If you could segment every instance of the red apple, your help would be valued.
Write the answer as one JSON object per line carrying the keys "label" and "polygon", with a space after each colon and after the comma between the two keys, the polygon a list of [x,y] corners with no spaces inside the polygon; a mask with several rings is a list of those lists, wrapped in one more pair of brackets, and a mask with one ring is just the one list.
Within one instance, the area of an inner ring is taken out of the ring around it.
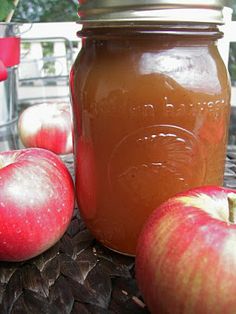
{"label": "red apple", "polygon": [[73,133],[73,127],[71,113],[71,109],[69,103],[60,102],[50,103],[43,103],[30,106],[21,112],[18,123],[19,135],[22,143],[26,147],[38,147],[47,149],[52,151],[57,154],[67,154],[73,152],[73,145],[72,141]]}
{"label": "red apple", "polygon": [[74,205],[74,190],[72,178],[66,167],[59,157],[48,150],[36,148],[30,148],[21,150],[1,152],[0,155],[0,260],[9,261],[19,261],[26,260],[43,252],[57,242],[62,236],[66,230],[70,222],[72,216]]}
{"label": "red apple", "polygon": [[236,191],[220,187],[212,187],[197,188],[178,195],[170,199],[155,210],[145,225],[140,235],[137,247],[136,263],[135,268],[138,285],[148,307],[152,313],[189,314],[217,314],[236,314],[236,227],[234,214],[236,199]]}

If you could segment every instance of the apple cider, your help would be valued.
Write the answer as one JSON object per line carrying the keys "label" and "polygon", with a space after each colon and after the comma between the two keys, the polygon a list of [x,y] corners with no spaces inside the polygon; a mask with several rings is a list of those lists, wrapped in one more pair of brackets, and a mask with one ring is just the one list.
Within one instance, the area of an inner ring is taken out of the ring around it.
{"label": "apple cider", "polygon": [[223,179],[230,106],[230,88],[226,69],[217,48],[217,40],[221,35],[214,23],[201,25],[193,23],[189,25],[168,24],[162,25],[120,27],[84,27],[80,33],[83,38],[83,46],[71,70],[71,89],[75,130],[74,142],[75,148],[75,161],[76,189],[80,212],[86,224],[97,240],[107,247],[124,254],[135,255],[136,242],[141,229],[148,216],[163,202],[177,193],[194,187],[206,185],[222,185]]}

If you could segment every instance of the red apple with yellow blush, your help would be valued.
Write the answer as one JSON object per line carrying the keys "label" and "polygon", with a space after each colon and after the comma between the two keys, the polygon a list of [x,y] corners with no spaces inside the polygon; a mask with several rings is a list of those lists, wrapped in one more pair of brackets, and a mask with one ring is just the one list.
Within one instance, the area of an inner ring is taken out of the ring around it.
{"label": "red apple with yellow blush", "polygon": [[236,313],[236,212],[236,191],[222,187],[208,186],[193,189],[175,196],[171,198],[155,210],[146,223],[140,235],[138,243],[135,268],[138,285],[145,301],[151,313],[190,314],[232,314]]}
{"label": "red apple with yellow blush", "polygon": [[65,102],[49,102],[45,103],[42,103],[30,106],[21,112],[18,123],[19,135],[21,141],[26,148],[33,147],[45,148],[61,155],[68,154],[73,152],[73,125],[70,104]]}

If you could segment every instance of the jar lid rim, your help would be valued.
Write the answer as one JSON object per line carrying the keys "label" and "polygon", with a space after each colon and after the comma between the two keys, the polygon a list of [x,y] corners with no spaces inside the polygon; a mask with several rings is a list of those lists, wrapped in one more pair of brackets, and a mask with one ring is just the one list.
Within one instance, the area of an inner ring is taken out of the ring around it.
{"label": "jar lid rim", "polygon": [[221,0],[151,0],[82,0],[79,6],[78,14],[80,24],[102,24],[106,23],[138,22],[187,22],[223,24],[223,16],[222,11],[225,3]]}

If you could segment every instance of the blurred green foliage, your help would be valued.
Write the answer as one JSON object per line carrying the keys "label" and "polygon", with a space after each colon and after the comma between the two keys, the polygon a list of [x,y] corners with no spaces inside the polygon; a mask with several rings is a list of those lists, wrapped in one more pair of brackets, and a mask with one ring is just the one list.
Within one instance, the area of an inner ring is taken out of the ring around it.
{"label": "blurred green foliage", "polygon": [[[230,75],[231,80],[234,85],[236,82],[236,42],[231,43],[230,45],[229,60],[228,67]],[[231,7],[233,11],[232,16],[232,20],[235,21],[236,21],[236,0],[228,0],[226,3],[227,6]],[[235,35],[235,41],[236,41],[236,33]]]}
{"label": "blurred green foliage", "polygon": [[232,16],[232,20],[236,20],[236,0],[226,0],[225,2],[226,6],[227,6],[231,8],[232,8],[233,12]]}
{"label": "blurred green foliage", "polygon": [[5,21],[8,15],[11,11],[15,7],[13,1],[15,0],[1,0],[0,9],[0,22]]}
{"label": "blurred green foliage", "polygon": [[15,12],[13,19],[13,21],[35,22],[54,22],[73,21],[77,21],[78,0],[29,0],[31,1],[25,0],[20,0]]}

